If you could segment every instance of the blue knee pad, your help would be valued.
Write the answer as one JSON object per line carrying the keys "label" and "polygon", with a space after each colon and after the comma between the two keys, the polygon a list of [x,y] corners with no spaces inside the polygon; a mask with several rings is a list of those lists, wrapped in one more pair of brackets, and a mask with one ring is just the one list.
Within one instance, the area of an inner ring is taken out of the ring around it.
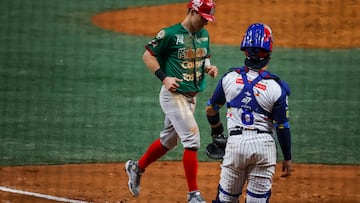
{"label": "blue knee pad", "polygon": [[271,194],[271,190],[270,190],[267,192],[263,194],[256,194],[247,190],[247,196],[249,196],[249,198],[264,199],[264,203],[269,203],[269,201]]}
{"label": "blue knee pad", "polygon": [[220,193],[221,193],[228,196],[232,198],[236,198],[238,200],[237,202],[239,203],[239,199],[238,201],[240,194],[241,196],[241,193],[237,194],[231,194],[226,191],[222,188],[220,184],[218,186],[218,190],[216,198],[216,200],[212,200],[212,203],[223,203],[223,202],[219,200],[219,197]]}
{"label": "blue knee pad", "polygon": [[[212,203],[224,203],[219,200],[212,200]],[[237,202],[239,203],[239,201]]]}

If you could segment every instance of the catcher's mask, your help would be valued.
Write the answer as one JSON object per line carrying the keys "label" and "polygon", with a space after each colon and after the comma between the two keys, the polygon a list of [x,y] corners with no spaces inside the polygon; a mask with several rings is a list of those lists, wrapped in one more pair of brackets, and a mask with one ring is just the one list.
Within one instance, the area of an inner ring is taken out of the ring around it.
{"label": "catcher's mask", "polygon": [[260,69],[268,64],[268,61],[269,63],[271,53],[268,52],[263,49],[259,48],[246,48],[244,52],[246,57],[245,60],[245,65],[251,68],[256,69]]}
{"label": "catcher's mask", "polygon": [[273,42],[272,33],[271,28],[265,24],[259,23],[254,24],[250,25],[245,34],[240,47],[240,50],[245,52],[246,60],[245,58],[245,63],[248,67],[256,69],[260,69],[266,65],[269,61],[271,55]]}

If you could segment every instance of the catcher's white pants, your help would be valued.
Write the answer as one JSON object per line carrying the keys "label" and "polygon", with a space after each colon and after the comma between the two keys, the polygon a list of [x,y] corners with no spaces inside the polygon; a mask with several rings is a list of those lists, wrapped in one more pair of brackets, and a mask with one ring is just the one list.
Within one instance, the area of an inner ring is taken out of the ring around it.
{"label": "catcher's white pants", "polygon": [[[275,141],[272,135],[265,133],[258,134],[256,131],[243,131],[242,135],[237,135],[229,136],[225,152],[224,160],[221,165],[220,187],[228,194],[219,191],[219,200],[223,202],[237,202],[239,198],[227,194],[240,195],[245,184],[248,180],[247,190],[252,193],[261,195],[270,192],[272,185],[272,178],[275,172],[276,160],[276,146]],[[247,203],[251,200],[254,200],[250,202],[266,202],[266,198],[262,198],[256,199],[252,198],[248,198]]]}

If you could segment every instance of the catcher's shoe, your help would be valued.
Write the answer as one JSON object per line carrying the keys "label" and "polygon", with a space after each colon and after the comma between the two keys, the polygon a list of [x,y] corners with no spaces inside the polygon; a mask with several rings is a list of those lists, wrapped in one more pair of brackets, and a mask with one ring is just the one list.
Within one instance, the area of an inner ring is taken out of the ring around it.
{"label": "catcher's shoe", "polygon": [[194,192],[189,192],[188,195],[188,203],[206,203],[206,202],[199,191],[192,191]]}
{"label": "catcher's shoe", "polygon": [[129,160],[128,160],[125,165],[125,169],[127,174],[129,178],[128,185],[129,189],[133,196],[138,196],[140,191],[140,180],[142,173],[143,175],[144,170],[141,170],[138,166],[138,165],[137,161]]}

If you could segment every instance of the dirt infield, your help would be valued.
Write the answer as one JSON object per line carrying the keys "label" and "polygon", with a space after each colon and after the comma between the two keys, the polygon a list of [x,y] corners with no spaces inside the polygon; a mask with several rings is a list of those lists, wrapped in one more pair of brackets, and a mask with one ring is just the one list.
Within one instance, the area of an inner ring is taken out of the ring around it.
{"label": "dirt infield", "polygon": [[[309,48],[313,47],[322,48],[339,48],[360,47],[360,25],[359,20],[360,0],[309,0],[297,1],[275,0],[266,1],[262,0],[257,1],[229,0],[217,0],[215,16],[217,21],[207,24],[212,43],[236,45],[240,44],[242,36],[246,29],[251,23],[258,22],[262,22],[267,24],[272,28],[275,41],[273,47],[296,47]],[[171,24],[180,22],[186,14],[186,4],[174,4],[149,7],[144,7],[107,12],[99,14],[93,16],[93,23],[106,29],[136,35],[155,36],[160,29]]]}
{"label": "dirt infield", "polygon": [[[149,167],[143,177],[141,195],[136,198],[132,197],[127,188],[127,177],[124,171],[124,163],[108,164],[93,164],[15,167],[0,167],[0,203],[35,202],[39,203],[52,202],[80,202],[74,200],[82,200],[86,202],[104,202],[133,203],[138,202],[159,203],[186,202],[186,182],[181,162],[163,162],[155,163]],[[208,25],[212,43],[236,45],[240,43],[241,35],[249,24],[255,22],[263,22],[269,24],[273,29],[275,40],[275,47],[330,48],[343,48],[360,47],[360,26],[359,20],[360,0],[317,0],[291,1],[279,0],[261,1],[217,0],[216,22]],[[273,191],[271,202],[281,203],[340,202],[351,203],[360,202],[360,166],[317,165],[294,164],[294,170],[292,176],[287,178],[280,178],[280,164],[274,179]],[[174,4],[155,7],[142,7],[109,12],[93,15],[92,22],[96,25],[110,30],[137,35],[153,36],[163,27],[181,21],[186,12],[185,4]],[[215,196],[220,173],[219,162],[200,162],[199,167],[199,187],[209,203]]]}
{"label": "dirt infield", "polygon": [[[127,188],[127,177],[124,171],[124,163],[110,164],[91,164],[52,166],[6,167],[0,168],[0,175],[1,184],[9,188],[15,188],[22,191],[30,191],[34,193],[46,194],[52,197],[65,197],[71,200],[82,200],[88,202],[96,202],[103,203],[107,202],[128,203],[142,202],[155,203],[165,202],[170,203],[176,202],[181,203],[186,202],[186,183],[181,162],[155,162],[144,174],[142,180],[142,188],[140,196],[136,198],[132,197]],[[360,194],[358,189],[360,181],[360,166],[334,166],[294,164],[293,175],[287,178],[280,178],[280,165],[276,168],[278,172],[274,178],[273,193],[271,202],[282,203],[305,203],[336,202],[349,203],[360,202]],[[209,203],[215,197],[220,171],[218,162],[201,162],[199,168],[198,185]],[[35,202],[40,203],[53,202],[46,198],[36,198],[31,195],[23,195],[0,191],[0,203],[27,202]]]}

